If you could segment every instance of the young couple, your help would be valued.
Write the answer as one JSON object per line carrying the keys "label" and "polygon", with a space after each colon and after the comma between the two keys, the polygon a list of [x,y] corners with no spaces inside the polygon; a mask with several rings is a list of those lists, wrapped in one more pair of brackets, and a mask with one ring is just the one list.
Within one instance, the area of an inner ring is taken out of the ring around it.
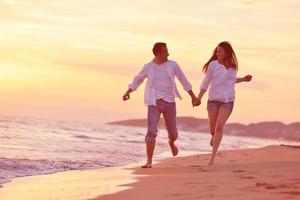
{"label": "young couple", "polygon": [[175,97],[181,98],[175,83],[175,76],[180,81],[185,91],[187,91],[191,97],[193,106],[200,106],[202,97],[209,87],[209,96],[207,104],[210,134],[212,135],[210,143],[213,148],[209,165],[213,165],[223,134],[223,128],[233,109],[235,94],[235,83],[250,81],[252,77],[250,74],[242,78],[236,78],[238,66],[237,60],[234,51],[229,42],[221,42],[215,49],[212,56],[202,69],[205,75],[200,87],[200,94],[196,97],[189,82],[178,64],[174,61],[168,59],[169,54],[166,43],[155,43],[152,50],[155,58],[150,62],[144,65],[143,69],[135,76],[131,84],[129,84],[129,88],[123,96],[124,102],[130,98],[130,93],[137,89],[144,79],[148,78],[145,90],[145,104],[148,108],[147,121],[148,129],[145,137],[147,157],[147,163],[141,168],[151,168],[156,139],[158,130],[157,131],[158,122],[162,113],[168,134],[169,143],[173,156],[178,155],[178,149],[174,142],[178,138],[178,133],[176,123],[176,110]]}

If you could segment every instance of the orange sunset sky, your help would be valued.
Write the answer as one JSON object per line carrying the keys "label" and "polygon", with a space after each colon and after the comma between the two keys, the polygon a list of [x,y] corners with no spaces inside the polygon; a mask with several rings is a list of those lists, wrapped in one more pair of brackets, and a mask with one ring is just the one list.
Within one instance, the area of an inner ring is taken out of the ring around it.
{"label": "orange sunset sky", "polygon": [[[122,95],[127,89],[128,84],[145,63],[153,59],[151,49],[155,41],[167,42],[170,54],[169,58],[178,62],[193,86],[193,90],[198,93],[203,74],[200,69],[209,58],[213,50],[220,41],[227,40],[231,42],[238,58],[240,67],[238,75],[253,74],[252,83],[242,83],[236,86],[236,101],[234,111],[229,121],[245,123],[277,120],[287,123],[300,121],[300,79],[299,74],[300,60],[300,0],[213,0],[209,1],[195,0],[184,1],[180,0],[116,0],[112,1],[96,0],[42,0],[0,0],[0,115],[25,116],[63,120],[101,122],[132,118],[146,118],[146,108],[143,104],[143,95],[145,83],[131,96],[131,101],[122,102]],[[177,84],[184,99],[177,101],[177,116],[207,117],[206,107],[207,93],[201,106],[197,108],[192,108],[188,94]]]}

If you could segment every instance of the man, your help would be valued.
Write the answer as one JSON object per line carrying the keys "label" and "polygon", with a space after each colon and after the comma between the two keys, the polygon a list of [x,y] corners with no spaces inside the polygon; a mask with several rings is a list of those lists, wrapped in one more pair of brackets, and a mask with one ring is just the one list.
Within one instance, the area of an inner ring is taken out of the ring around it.
{"label": "man", "polygon": [[191,96],[193,106],[198,106],[199,102],[193,92],[191,84],[189,83],[181,69],[177,63],[168,59],[169,54],[166,43],[159,42],[154,45],[152,50],[155,57],[152,61],[145,65],[141,71],[134,77],[133,82],[129,84],[129,88],[123,96],[124,101],[128,100],[132,91],[136,90],[146,77],[148,78],[145,90],[145,105],[148,106],[148,113],[147,117],[148,129],[145,139],[147,156],[147,163],[141,167],[144,168],[152,168],[152,160],[157,134],[157,128],[161,113],[163,115],[168,133],[169,143],[173,156],[178,155],[178,149],[174,143],[177,138],[178,134],[176,123],[176,112],[175,97],[181,98],[175,83],[175,76],[176,76],[184,88]]}

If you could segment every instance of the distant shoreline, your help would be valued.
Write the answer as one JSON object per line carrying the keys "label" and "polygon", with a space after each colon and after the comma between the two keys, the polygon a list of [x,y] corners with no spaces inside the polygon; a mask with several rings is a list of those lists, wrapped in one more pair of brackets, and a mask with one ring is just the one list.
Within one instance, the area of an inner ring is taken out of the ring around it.
{"label": "distant shoreline", "polygon": [[[224,134],[231,135],[252,137],[274,139],[287,140],[296,141],[300,141],[300,122],[296,122],[288,124],[283,123],[278,121],[271,122],[265,122],[251,123],[247,125],[239,123],[227,123],[224,129]],[[202,132],[209,133],[208,123],[207,119],[196,118],[192,117],[177,117],[177,123],[178,129],[183,131],[198,132]],[[105,123],[107,124],[112,125],[130,126],[139,127],[146,127],[147,123],[146,119],[130,119],[128,120],[124,120]],[[164,122],[162,117],[159,123],[159,127],[164,127]]]}

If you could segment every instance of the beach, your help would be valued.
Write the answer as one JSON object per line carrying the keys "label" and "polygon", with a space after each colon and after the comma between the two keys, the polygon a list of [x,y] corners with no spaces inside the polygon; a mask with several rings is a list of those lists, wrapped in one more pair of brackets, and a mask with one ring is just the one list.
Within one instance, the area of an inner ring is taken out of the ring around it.
{"label": "beach", "polygon": [[141,169],[137,169],[135,173],[141,175],[148,175],[139,179],[139,181],[131,185],[132,188],[121,192],[96,198],[93,200],[130,200],[141,199],[145,200],[160,199],[228,199],[273,199],[300,199],[300,176],[299,172],[300,166],[300,147],[290,146],[271,146],[258,149],[241,150],[223,151],[219,153],[215,166],[207,166],[209,155],[199,155],[172,159],[168,159],[154,166],[154,168],[149,170]]}
{"label": "beach", "polygon": [[[55,173],[64,171],[75,170],[97,169],[124,166],[129,164],[143,162],[145,158],[145,141],[144,143],[145,128],[141,127],[137,127],[71,122],[64,122],[29,118],[11,117],[0,117],[0,158],[0,188],[3,184],[12,180],[17,177],[21,177]],[[191,155],[199,153],[209,153],[210,147],[209,145],[210,135],[206,133],[198,133],[185,131],[181,131],[177,144],[180,150],[180,156]],[[228,136],[222,141],[220,149],[225,150],[257,148],[272,145],[288,144],[292,145],[298,142],[289,141],[248,137]],[[167,158],[172,156],[167,143],[167,133],[164,129],[159,131],[156,144],[155,159]]]}
{"label": "beach", "polygon": [[[6,184],[0,190],[0,199],[4,199],[11,200],[18,199],[18,192],[22,200],[31,199],[82,199],[105,200],[130,200],[141,199],[145,200],[164,199],[260,199],[300,199],[300,176],[299,172],[300,166],[300,146],[282,145],[275,145],[255,149],[229,150],[219,151],[215,166],[208,166],[209,154],[200,154],[191,156],[170,158],[164,159],[155,164],[152,169],[142,169],[136,164],[123,167],[116,167],[94,170],[78,170],[46,175],[20,178],[13,179],[10,183]],[[37,198],[29,195],[34,193]]]}

